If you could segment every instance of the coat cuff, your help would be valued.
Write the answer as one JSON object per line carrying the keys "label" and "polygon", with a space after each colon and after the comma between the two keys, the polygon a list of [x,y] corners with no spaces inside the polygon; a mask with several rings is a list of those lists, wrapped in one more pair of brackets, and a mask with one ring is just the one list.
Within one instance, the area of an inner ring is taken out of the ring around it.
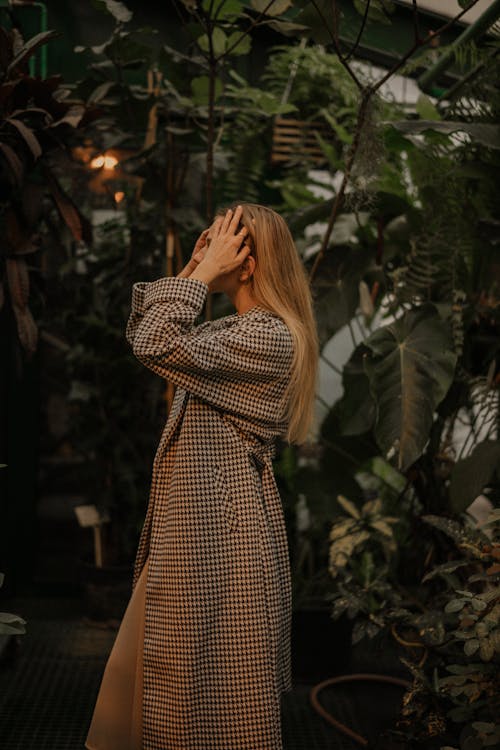
{"label": "coat cuff", "polygon": [[132,287],[132,309],[139,311],[143,309],[144,295],[148,282],[135,282]]}
{"label": "coat cuff", "polygon": [[209,288],[207,283],[198,279],[192,279],[188,277],[164,277],[149,283],[144,291],[143,306],[145,310],[155,303],[180,301],[193,307],[197,313],[200,312],[206,299]]}

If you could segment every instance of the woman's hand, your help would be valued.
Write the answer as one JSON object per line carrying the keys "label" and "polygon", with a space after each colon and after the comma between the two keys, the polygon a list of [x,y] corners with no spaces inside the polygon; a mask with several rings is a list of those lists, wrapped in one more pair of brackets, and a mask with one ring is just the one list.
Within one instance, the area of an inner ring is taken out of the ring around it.
{"label": "woman's hand", "polygon": [[184,268],[177,275],[177,277],[189,277],[204,257],[208,246],[207,241],[207,236],[210,230],[209,228],[203,231],[196,242],[190,259]]}
{"label": "woman's hand", "polygon": [[218,217],[214,222],[211,228],[212,235],[209,246],[204,253],[204,256],[190,276],[201,280],[209,285],[220,276],[230,273],[241,266],[251,249],[248,245],[243,244],[248,232],[246,227],[236,233],[242,213],[242,207],[238,206],[234,213],[230,208],[224,217]]}

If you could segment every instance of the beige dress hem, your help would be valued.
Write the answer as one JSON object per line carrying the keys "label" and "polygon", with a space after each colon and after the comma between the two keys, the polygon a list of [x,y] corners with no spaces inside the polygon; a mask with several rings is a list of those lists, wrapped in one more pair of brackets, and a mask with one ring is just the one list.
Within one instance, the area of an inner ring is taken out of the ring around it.
{"label": "beige dress hem", "polygon": [[148,563],[147,558],[126,609],[104,671],[85,745],[86,750],[142,750],[143,659],[145,603],[145,593]]}

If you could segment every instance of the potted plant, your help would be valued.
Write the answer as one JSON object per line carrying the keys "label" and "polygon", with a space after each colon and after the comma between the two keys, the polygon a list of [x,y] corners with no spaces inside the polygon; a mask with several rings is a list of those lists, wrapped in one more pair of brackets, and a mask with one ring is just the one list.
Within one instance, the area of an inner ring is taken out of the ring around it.
{"label": "potted plant", "polygon": [[[16,643],[19,635],[25,634],[26,630],[26,622],[19,614],[4,612],[0,612],[0,664],[7,660],[12,643]],[[3,585],[4,581],[4,574],[0,572],[0,589]],[[7,464],[0,464],[0,468],[5,468]]]}

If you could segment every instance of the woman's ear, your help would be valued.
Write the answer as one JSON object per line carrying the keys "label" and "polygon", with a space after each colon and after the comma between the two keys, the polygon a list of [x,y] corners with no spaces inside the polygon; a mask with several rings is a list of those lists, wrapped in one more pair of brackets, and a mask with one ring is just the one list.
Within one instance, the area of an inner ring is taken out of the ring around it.
{"label": "woman's ear", "polygon": [[243,262],[239,278],[241,282],[247,283],[250,281],[253,274],[255,270],[256,261],[253,255],[249,254]]}

